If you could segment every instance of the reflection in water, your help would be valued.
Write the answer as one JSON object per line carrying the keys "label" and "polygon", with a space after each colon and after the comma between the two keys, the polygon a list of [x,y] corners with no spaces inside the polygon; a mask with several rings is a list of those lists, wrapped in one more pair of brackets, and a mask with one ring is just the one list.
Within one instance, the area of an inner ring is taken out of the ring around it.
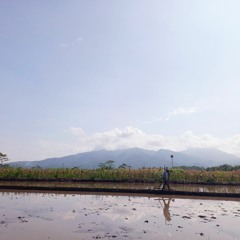
{"label": "reflection in water", "polygon": [[153,240],[158,239],[168,240],[173,239],[194,239],[203,236],[209,237],[206,239],[217,239],[232,240],[237,239],[240,234],[239,224],[240,216],[240,201],[224,201],[197,199],[185,199],[166,197],[160,198],[132,196],[90,195],[73,193],[69,194],[65,193],[33,193],[4,191],[0,193],[0,231],[1,239],[8,240],[16,239],[21,240],[31,239],[38,240],[47,239],[54,240],[109,239],[149,239]]}
{"label": "reflection in water", "polygon": [[165,218],[165,221],[171,221],[171,217],[169,209],[171,200],[172,200],[171,198],[165,199],[163,198],[162,200],[164,205],[163,209],[163,213]]}
{"label": "reflection in water", "polygon": [[169,208],[170,208],[170,202],[175,200],[171,197],[166,197],[168,198],[160,198],[158,199],[160,203],[163,210],[163,215],[165,219],[165,225],[166,223],[171,221],[171,216]]}

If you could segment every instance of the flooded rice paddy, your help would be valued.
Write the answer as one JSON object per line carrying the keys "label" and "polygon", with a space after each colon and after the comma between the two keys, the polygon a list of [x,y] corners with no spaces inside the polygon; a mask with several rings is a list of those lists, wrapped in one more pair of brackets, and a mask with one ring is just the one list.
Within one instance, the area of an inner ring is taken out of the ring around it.
{"label": "flooded rice paddy", "polygon": [[0,240],[28,240],[32,239],[37,240],[49,239],[56,240],[107,239],[160,239],[164,240],[175,239],[210,239],[227,240],[240,239],[240,201],[232,199],[194,198],[174,198],[167,196],[140,196],[134,195],[130,196],[122,195],[80,194],[75,192],[57,193],[58,192],[49,193],[9,191],[0,191]]}

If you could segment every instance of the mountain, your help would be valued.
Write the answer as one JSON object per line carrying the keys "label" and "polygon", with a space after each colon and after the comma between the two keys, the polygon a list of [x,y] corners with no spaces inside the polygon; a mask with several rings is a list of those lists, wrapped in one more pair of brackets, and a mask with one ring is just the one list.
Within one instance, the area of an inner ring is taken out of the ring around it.
{"label": "mountain", "polygon": [[49,158],[44,160],[36,161],[31,161],[15,162],[9,163],[9,166],[30,168],[34,167],[49,168],[63,168],[61,167],[70,168],[77,167],[87,169],[94,169],[98,167],[100,163],[105,163],[109,160],[114,161],[114,167],[119,167],[120,165],[125,163],[133,168],[152,167],[161,167],[168,166],[166,167],[177,166],[195,166],[206,167],[215,166],[223,164],[240,164],[240,159],[235,156],[218,150],[210,149],[189,149],[181,152],[177,152],[165,149],[161,149],[157,151],[143,149],[137,148],[131,148],[131,149],[107,151],[108,150],[103,150],[88,152],[81,153],[73,155],[57,158]]}
{"label": "mountain", "polygon": [[233,165],[240,164],[240,159],[236,156],[216,149],[208,148],[191,148],[181,152],[192,157],[197,157],[203,160],[204,165],[216,166],[217,165],[226,164]]}

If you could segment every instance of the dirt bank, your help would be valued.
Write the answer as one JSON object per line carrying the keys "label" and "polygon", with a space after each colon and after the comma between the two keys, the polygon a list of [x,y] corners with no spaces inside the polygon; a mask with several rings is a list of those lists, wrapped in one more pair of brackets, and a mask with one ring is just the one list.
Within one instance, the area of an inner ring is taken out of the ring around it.
{"label": "dirt bank", "polygon": [[107,188],[85,187],[74,187],[52,186],[30,186],[8,185],[0,185],[0,190],[13,190],[34,191],[58,191],[62,192],[66,191],[71,192],[84,192],[105,193],[114,193],[133,194],[158,195],[179,196],[185,196],[218,197],[222,197],[227,198],[225,197],[234,198],[240,198],[240,193],[225,193],[207,192],[203,192],[181,191],[163,191],[159,189],[141,189],[113,188]]}

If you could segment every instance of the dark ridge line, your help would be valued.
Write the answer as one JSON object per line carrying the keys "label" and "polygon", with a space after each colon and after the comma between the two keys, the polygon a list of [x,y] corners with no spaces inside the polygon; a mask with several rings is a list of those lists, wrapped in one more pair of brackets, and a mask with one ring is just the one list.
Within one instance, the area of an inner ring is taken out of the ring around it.
{"label": "dark ridge line", "polygon": [[[91,179],[67,179],[63,178],[55,179],[37,178],[39,179],[31,178],[22,179],[14,178],[0,178],[0,181],[7,182],[32,182],[58,182],[75,183],[77,182],[82,183],[86,182],[87,183],[130,183],[128,184],[137,183],[150,183],[155,184],[155,183],[159,184],[159,181],[152,180],[146,181],[148,180],[128,180],[103,180],[95,179],[97,180]],[[216,186],[240,186],[240,182],[194,182],[176,181],[171,181],[170,184],[179,185],[177,184],[193,185],[197,185]]]}
{"label": "dark ridge line", "polygon": [[70,192],[87,192],[94,193],[92,192],[99,193],[118,193],[129,194],[127,193],[134,194],[158,195],[187,196],[191,196],[210,197],[214,197],[235,198],[240,198],[240,193],[226,193],[204,192],[200,192],[178,191],[165,191],[158,189],[126,189],[104,188],[92,188],[80,187],[82,188],[74,187],[57,187],[35,186],[15,186],[11,185],[13,186],[0,186],[0,190],[25,190],[36,191],[34,190],[41,191],[56,191],[63,192],[61,191]]}

